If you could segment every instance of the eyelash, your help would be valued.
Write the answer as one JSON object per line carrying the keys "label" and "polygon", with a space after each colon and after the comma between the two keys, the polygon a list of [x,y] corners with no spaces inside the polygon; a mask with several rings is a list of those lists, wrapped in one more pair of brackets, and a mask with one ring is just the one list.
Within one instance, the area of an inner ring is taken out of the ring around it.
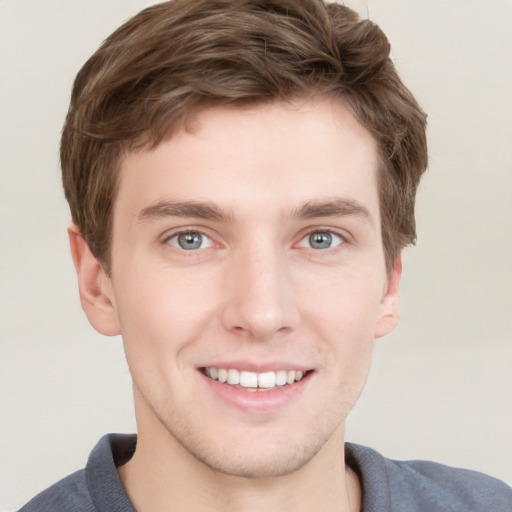
{"label": "eyelash", "polygon": [[[192,253],[202,249],[206,249],[212,247],[215,243],[212,238],[206,234],[200,229],[194,229],[184,229],[174,233],[164,239],[164,243],[170,245],[179,250]],[[299,240],[298,246],[320,251],[329,251],[345,244],[347,240],[345,236],[331,229],[325,228],[326,229],[316,228],[316,229],[306,232]],[[311,237],[316,235],[327,235],[328,242],[335,242],[334,246],[330,245],[329,247],[311,247]],[[180,245],[179,238],[188,235],[195,236],[200,238],[198,247],[185,248]],[[203,242],[207,242],[208,246],[202,248]],[[305,245],[309,242],[309,245]]]}

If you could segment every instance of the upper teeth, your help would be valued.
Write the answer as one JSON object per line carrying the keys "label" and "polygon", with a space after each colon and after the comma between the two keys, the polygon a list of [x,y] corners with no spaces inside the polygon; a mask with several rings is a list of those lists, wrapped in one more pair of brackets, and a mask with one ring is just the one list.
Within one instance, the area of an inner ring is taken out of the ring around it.
{"label": "upper teeth", "polygon": [[205,369],[206,375],[213,379],[223,383],[227,383],[231,385],[237,385],[248,388],[264,388],[268,389],[299,381],[303,378],[305,372],[298,370],[288,370],[271,371],[260,373],[245,371],[240,371],[236,369],[227,369],[221,368],[209,367]]}

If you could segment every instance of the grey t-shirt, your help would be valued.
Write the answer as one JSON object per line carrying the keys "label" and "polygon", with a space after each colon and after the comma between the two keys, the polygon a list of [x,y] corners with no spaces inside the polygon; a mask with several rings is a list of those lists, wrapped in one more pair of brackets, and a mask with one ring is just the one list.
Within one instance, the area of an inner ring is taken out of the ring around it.
{"label": "grey t-shirt", "polygon": [[[425,461],[395,461],[384,457],[372,449],[358,445],[346,443],[346,461],[358,475],[362,484],[363,498],[362,512],[512,512],[512,488],[501,481],[480,473]],[[91,453],[85,468],[67,477],[41,493],[21,508],[19,512],[136,512],[119,479],[116,467],[128,461],[134,453],[136,442],[136,435],[112,434],[102,437]]]}

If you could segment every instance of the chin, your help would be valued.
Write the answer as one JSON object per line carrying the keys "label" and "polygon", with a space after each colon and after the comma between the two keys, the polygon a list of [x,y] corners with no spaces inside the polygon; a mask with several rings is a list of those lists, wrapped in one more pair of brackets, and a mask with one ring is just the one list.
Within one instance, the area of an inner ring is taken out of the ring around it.
{"label": "chin", "polygon": [[298,450],[272,450],[272,454],[267,450],[258,450],[247,453],[241,451],[238,453],[232,453],[228,456],[224,457],[213,456],[213,454],[192,454],[199,461],[212,470],[225,475],[243,478],[256,479],[262,479],[279,477],[288,475],[299,470],[309,462],[319,450],[305,450],[303,447]]}
{"label": "chin", "polygon": [[289,475],[299,470],[309,463],[328,441],[331,435],[325,432],[321,435],[310,433],[306,436],[295,436],[281,432],[277,435],[273,432],[268,432],[252,437],[246,432],[243,438],[239,436],[230,436],[228,431],[221,434],[215,439],[201,439],[197,436],[177,439],[181,446],[198,462],[217,473],[229,476],[254,479],[274,478]]}

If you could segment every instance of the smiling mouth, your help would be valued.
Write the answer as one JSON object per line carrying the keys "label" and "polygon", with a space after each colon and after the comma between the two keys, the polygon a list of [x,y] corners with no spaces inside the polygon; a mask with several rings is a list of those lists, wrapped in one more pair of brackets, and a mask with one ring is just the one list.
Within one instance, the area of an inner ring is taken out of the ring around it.
{"label": "smiling mouth", "polygon": [[271,371],[259,373],[234,369],[230,369],[211,367],[207,367],[202,369],[203,374],[212,379],[224,384],[248,391],[267,391],[291,385],[302,380],[310,371],[304,372],[300,370],[285,370]]}

